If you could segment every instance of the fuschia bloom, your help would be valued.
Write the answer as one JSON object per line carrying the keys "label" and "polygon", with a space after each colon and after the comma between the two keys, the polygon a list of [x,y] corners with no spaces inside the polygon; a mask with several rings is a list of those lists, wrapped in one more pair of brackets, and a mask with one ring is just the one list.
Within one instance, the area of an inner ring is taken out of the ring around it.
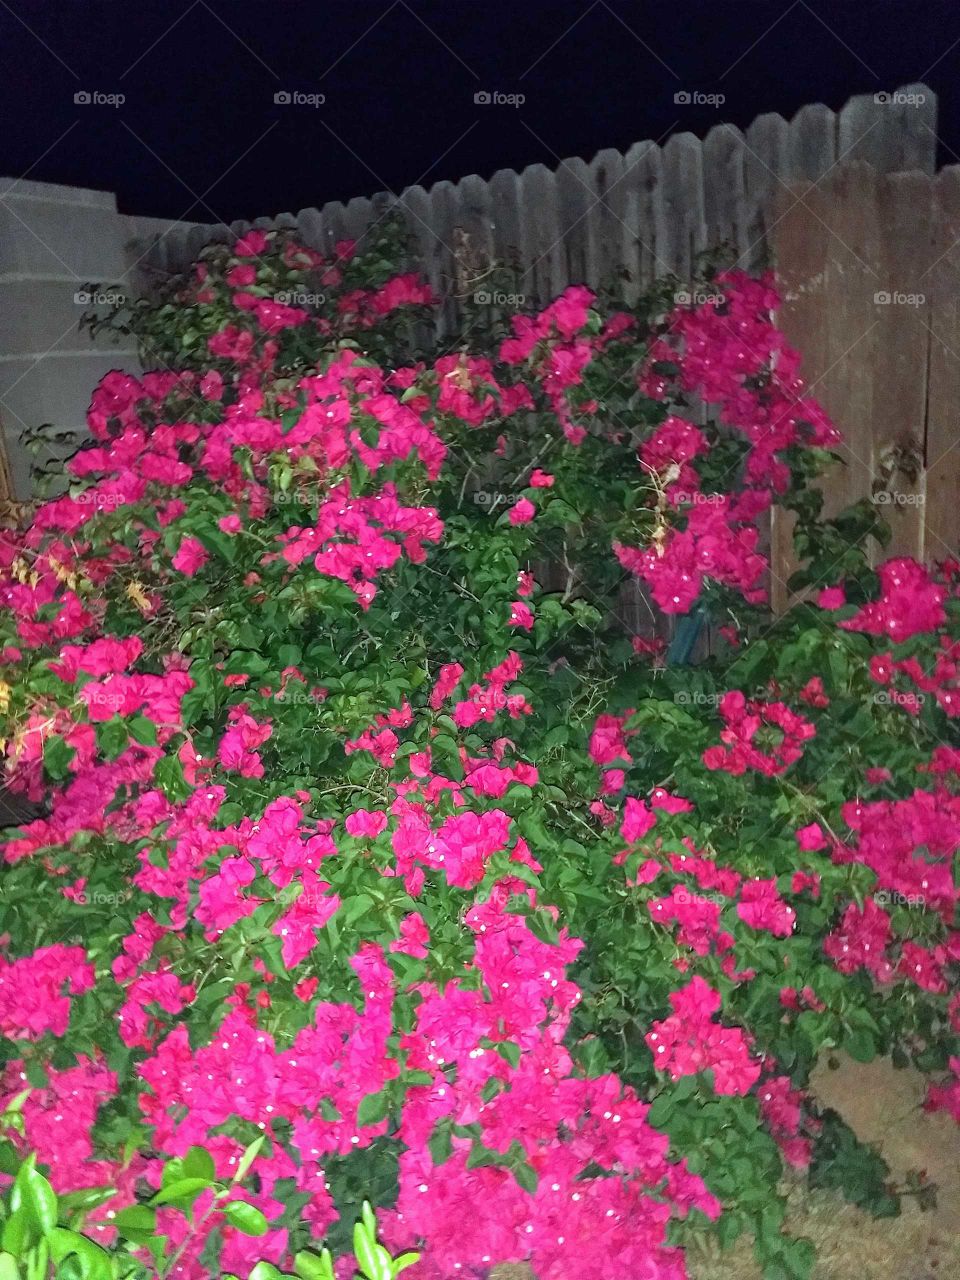
{"label": "fuschia bloom", "polygon": [[386,829],[388,820],[386,813],[380,810],[374,811],[359,809],[347,815],[345,822],[345,827],[348,834],[355,837],[376,838]]}
{"label": "fuschia bloom", "polygon": [[198,385],[199,391],[203,398],[210,401],[221,401],[223,394],[224,384],[222,375],[216,370],[209,370],[201,379]]}
{"label": "fuschia bloom", "polygon": [[515,526],[530,522],[534,517],[536,510],[533,503],[528,499],[524,498],[520,498],[509,511],[508,519],[511,524]]}
{"label": "fuschia bloom", "polygon": [[624,815],[621,827],[621,837],[629,843],[633,843],[643,838],[655,826],[657,821],[656,816],[648,807],[642,799],[628,796],[624,803]]}
{"label": "fuschia bloom", "polygon": [[182,540],[178,549],[172,560],[174,568],[187,576],[195,575],[208,558],[208,553],[202,544],[195,538],[187,536]]}
{"label": "fuschia bloom", "polygon": [[776,878],[765,879],[755,878],[744,882],[741,888],[737,911],[738,917],[753,929],[769,932],[776,937],[788,937],[796,925],[796,912],[784,900],[777,891]]}
{"label": "fuschia bloom", "polygon": [[251,263],[237,264],[226,273],[226,282],[235,288],[242,288],[254,284],[256,277],[256,269]]}
{"label": "fuschia bloom", "polygon": [[819,824],[815,822],[795,831],[798,846],[802,852],[808,852],[820,850],[827,847],[827,840]]}
{"label": "fuschia bloom", "polygon": [[236,257],[256,257],[265,252],[269,243],[266,235],[262,230],[253,229],[237,240],[232,248]]}
{"label": "fuschia bloom", "polygon": [[533,626],[534,620],[534,616],[528,605],[521,601],[516,601],[511,604],[511,611],[508,623],[509,626],[519,628],[525,630],[530,630]]}
{"label": "fuschia bloom", "polygon": [[817,596],[817,603],[821,609],[832,611],[842,608],[846,605],[846,598],[843,585],[822,589]]}
{"label": "fuschia bloom", "polygon": [[425,958],[428,953],[427,949],[430,939],[429,931],[421,914],[414,912],[405,916],[400,924],[400,937],[390,943],[390,952],[401,952],[417,958]]}

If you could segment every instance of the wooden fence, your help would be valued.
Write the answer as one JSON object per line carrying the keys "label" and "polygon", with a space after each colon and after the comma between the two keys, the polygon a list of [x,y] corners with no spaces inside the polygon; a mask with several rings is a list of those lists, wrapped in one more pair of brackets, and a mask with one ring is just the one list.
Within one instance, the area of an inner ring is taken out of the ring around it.
{"label": "wooden fence", "polygon": [[[821,183],[839,164],[860,160],[885,173],[917,170],[931,175],[935,169],[936,97],[926,85],[907,85],[891,94],[854,96],[838,113],[819,103],[803,107],[790,122],[776,114],[761,115],[744,131],[721,123],[702,140],[687,132],[673,134],[662,147],[653,141],[638,142],[625,153],[604,149],[591,160],[563,159],[554,170],[538,163],[520,172],[500,170],[488,181],[476,176],[367,197],[254,220],[254,227],[294,227],[307,244],[327,252],[343,237],[361,240],[390,209],[404,214],[429,277],[438,294],[453,295],[489,262],[516,262],[522,291],[529,303],[543,303],[572,281],[598,286],[615,276],[622,278],[629,298],[664,274],[689,279],[696,255],[726,242],[746,269],[769,259],[772,204],[787,183]],[[206,240],[246,229],[250,224],[196,227],[130,218],[132,238],[146,265],[165,272],[183,269]],[[450,301],[446,320],[452,320],[455,301]]]}
{"label": "wooden fence", "polygon": [[[339,238],[363,239],[391,209],[405,216],[430,281],[445,300],[440,324],[454,342],[459,301],[497,263],[515,264],[517,289],[530,305],[544,302],[573,281],[598,286],[618,278],[629,301],[665,273],[689,280],[698,255],[723,243],[744,269],[774,264],[787,295],[781,323],[803,355],[805,377],[844,431],[847,466],[825,481],[831,509],[875,491],[895,529],[892,551],[931,560],[960,551],[960,319],[956,311],[960,277],[960,168],[936,172],[936,97],[925,85],[908,85],[888,95],[854,97],[837,113],[821,104],[806,105],[791,121],[774,114],[761,116],[744,131],[720,124],[701,141],[689,133],[674,134],[663,146],[650,142],[558,164],[434,184],[256,220],[253,225],[294,227],[305,242],[328,252]],[[165,275],[184,269],[206,242],[246,230],[250,224],[194,225],[119,215],[104,195],[13,184],[23,210],[5,234],[33,242],[55,242],[61,203],[84,227],[63,223],[64,245],[124,242],[131,288],[150,271]],[[45,385],[79,378],[76,398],[63,389],[60,404],[90,396],[90,363],[36,356],[13,385],[28,386],[27,373]],[[788,526],[780,519],[771,530],[773,596],[782,606],[792,565]],[[16,308],[50,305],[40,286],[20,296]],[[93,279],[90,255],[74,268],[78,279]],[[32,350],[47,352],[40,314]],[[636,626],[643,621],[643,600],[636,600]],[[94,218],[96,237],[79,235]]]}
{"label": "wooden fence", "polygon": [[[619,278],[628,301],[665,273],[689,280],[698,255],[723,243],[744,269],[775,265],[787,298],[781,319],[788,337],[803,353],[805,377],[843,430],[845,464],[824,481],[829,511],[873,493],[893,527],[892,553],[933,560],[960,552],[960,319],[956,310],[960,278],[960,168],[936,170],[936,96],[920,83],[885,95],[853,97],[838,113],[821,104],[806,105],[790,122],[775,114],[761,116],[744,132],[724,124],[701,140],[688,133],[675,134],[662,147],[652,142],[545,167],[439,183],[254,221],[255,227],[294,227],[307,243],[328,252],[341,237],[361,240],[391,210],[404,214],[428,276],[445,301],[440,326],[455,335],[459,298],[480,282],[491,263],[515,263],[517,287],[529,304],[543,303],[572,281],[598,286]],[[168,228],[144,254],[152,266],[165,272],[183,267],[205,240],[247,228],[241,223],[231,228]],[[771,531],[771,587],[775,602],[782,607],[793,562],[788,523],[780,518]]]}
{"label": "wooden fence", "polygon": [[[845,468],[837,468],[823,482],[830,511],[871,494],[892,526],[892,542],[885,555],[910,555],[929,562],[958,555],[960,546],[960,167],[947,167],[935,175],[921,172],[883,174],[863,163],[841,165],[820,183],[795,183],[779,193],[771,246],[786,301],[781,320],[786,334],[801,351],[809,385],[843,430]],[[774,532],[773,563],[779,600],[791,565],[787,524],[782,519]]]}

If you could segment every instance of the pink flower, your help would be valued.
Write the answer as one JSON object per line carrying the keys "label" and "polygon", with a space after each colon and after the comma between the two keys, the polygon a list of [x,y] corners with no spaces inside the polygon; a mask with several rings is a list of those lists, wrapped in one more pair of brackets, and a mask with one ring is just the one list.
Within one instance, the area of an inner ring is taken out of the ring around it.
{"label": "pink flower", "polygon": [[345,822],[345,827],[347,834],[353,837],[368,838],[376,838],[385,830],[388,822],[387,814],[383,810],[369,811],[362,808],[347,815]]}
{"label": "pink flower", "polygon": [[238,533],[242,528],[242,523],[239,516],[235,513],[221,517],[218,521],[218,527],[224,532],[232,535]]}
{"label": "pink flower", "polygon": [[865,780],[872,785],[878,785],[892,780],[892,775],[889,769],[882,767],[870,767],[865,770]]}
{"label": "pink flower", "polygon": [[265,252],[268,247],[268,238],[262,230],[255,229],[250,231],[244,236],[237,240],[234,246],[234,254],[238,257],[256,257]]}
{"label": "pink flower", "polygon": [[944,588],[932,580],[926,567],[909,558],[903,557],[886,561],[877,570],[881,586],[880,600],[865,604],[855,616],[839,624],[844,629],[878,636],[885,635],[898,644],[914,635],[939,629],[947,620],[943,605],[946,593]]}
{"label": "pink flower", "polygon": [[688,800],[682,797],[671,794],[661,787],[656,787],[651,791],[650,802],[653,808],[661,810],[671,815],[693,811],[694,805]]}
{"label": "pink flower", "polygon": [[400,937],[390,943],[390,951],[407,954],[416,958],[425,958],[428,953],[427,949],[430,939],[429,931],[421,913],[410,913],[402,919],[400,926]]}
{"label": "pink flower", "polygon": [[330,893],[330,884],[315,879],[312,875],[306,874],[303,880],[303,891],[293,904],[274,924],[272,933],[282,940],[281,952],[284,965],[289,970],[302,962],[317,944],[317,933],[337,911],[340,905],[340,897],[335,893]]}
{"label": "pink flower", "polygon": [[728,1028],[711,1021],[720,1006],[720,995],[697,975],[686,987],[672,993],[670,1000],[675,1012],[661,1022],[656,1022],[645,1038],[658,1070],[665,1071],[674,1079],[708,1070],[713,1072],[715,1093],[724,1095],[748,1093],[759,1077],[762,1064],[751,1056],[743,1032],[738,1028]]}
{"label": "pink flower", "polygon": [[625,784],[625,774],[623,770],[619,769],[608,769],[602,774],[600,786],[600,794],[607,795],[613,794],[622,789]]}
{"label": "pink flower", "polygon": [[0,1033],[12,1040],[36,1040],[48,1032],[57,1037],[65,1036],[69,1024],[71,1008],[70,996],[89,991],[94,985],[94,968],[87,960],[85,951],[80,946],[67,946],[60,943],[40,948],[29,955],[11,962],[0,956]]}
{"label": "pink flower", "polygon": [[633,843],[643,838],[656,824],[656,816],[647,806],[643,800],[633,797],[627,797],[624,806],[624,816],[621,828],[621,837],[629,843]]}
{"label": "pink flower", "polygon": [[218,401],[222,399],[224,385],[222,376],[218,370],[210,370],[200,379],[199,388],[201,396],[205,399],[211,401]]}
{"label": "pink flower", "polygon": [[534,620],[534,616],[528,605],[521,601],[516,601],[511,604],[511,611],[508,624],[509,626],[527,630],[532,628]]}
{"label": "pink flower", "polygon": [[235,288],[244,288],[255,283],[256,277],[256,268],[251,264],[246,263],[236,265],[227,272],[226,279],[227,283]]}
{"label": "pink flower", "polygon": [[769,932],[777,937],[788,937],[795,927],[795,912],[778,894],[775,878],[765,879],[756,878],[743,883],[737,910],[738,917],[753,929]]}
{"label": "pink flower", "polygon": [[589,743],[589,752],[591,760],[598,766],[603,767],[621,761],[631,763],[632,759],[628,751],[623,731],[623,725],[627,718],[605,713],[597,717]]}
{"label": "pink flower", "polygon": [[822,589],[817,597],[817,603],[822,609],[831,611],[843,608],[846,604],[845,592],[842,585]]}
{"label": "pink flower", "polygon": [[529,481],[531,487],[538,488],[549,488],[553,486],[555,477],[553,475],[546,473],[539,469],[535,469],[531,474]]}
{"label": "pink flower", "polygon": [[801,851],[806,852],[816,851],[827,847],[827,841],[821,828],[818,823],[812,823],[800,829],[795,832],[798,845]]}
{"label": "pink flower", "polygon": [[183,539],[172,561],[173,566],[180,572],[190,577],[194,576],[208,558],[208,553],[202,544],[195,538],[187,536]]}
{"label": "pink flower", "polygon": [[510,523],[515,526],[530,522],[534,517],[536,510],[532,502],[525,498],[520,498],[514,506],[510,509],[508,517]]}

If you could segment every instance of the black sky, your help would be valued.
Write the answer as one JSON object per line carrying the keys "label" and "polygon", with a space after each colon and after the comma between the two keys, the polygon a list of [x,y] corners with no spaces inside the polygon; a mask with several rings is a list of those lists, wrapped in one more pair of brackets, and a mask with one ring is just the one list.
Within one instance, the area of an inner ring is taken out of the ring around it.
{"label": "black sky", "polygon": [[[267,215],[408,185],[558,160],[689,129],[701,135],[720,120],[744,126],[765,110],[788,115],[812,100],[838,107],[853,93],[870,93],[923,79],[940,95],[940,163],[960,163],[960,7],[955,0],[738,0],[551,0],[255,0],[0,0],[0,174],[116,191],[122,211],[208,222]],[[522,107],[475,103],[478,91],[525,95]],[[721,106],[674,104],[679,90],[726,97]],[[275,104],[275,93],[325,94],[320,106]],[[73,101],[82,92],[126,96],[121,106]]]}

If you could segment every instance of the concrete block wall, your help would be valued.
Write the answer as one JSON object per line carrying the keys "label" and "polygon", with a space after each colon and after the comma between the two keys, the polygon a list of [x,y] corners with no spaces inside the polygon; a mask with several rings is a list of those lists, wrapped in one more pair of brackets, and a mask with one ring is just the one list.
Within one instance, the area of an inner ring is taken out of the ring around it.
{"label": "concrete block wall", "polygon": [[[114,194],[17,179],[0,179],[0,412],[15,498],[28,497],[30,459],[20,442],[25,430],[50,423],[62,430],[83,430],[92,390],[103,375],[115,368],[137,371],[137,355],[132,341],[105,334],[93,340],[87,330],[79,330],[79,320],[91,307],[87,285],[107,285],[128,296],[137,296],[146,285],[144,250],[154,252],[168,234],[175,233],[180,244],[189,228],[160,220],[126,218],[118,213]],[[207,229],[196,229],[201,244],[210,238]]]}

